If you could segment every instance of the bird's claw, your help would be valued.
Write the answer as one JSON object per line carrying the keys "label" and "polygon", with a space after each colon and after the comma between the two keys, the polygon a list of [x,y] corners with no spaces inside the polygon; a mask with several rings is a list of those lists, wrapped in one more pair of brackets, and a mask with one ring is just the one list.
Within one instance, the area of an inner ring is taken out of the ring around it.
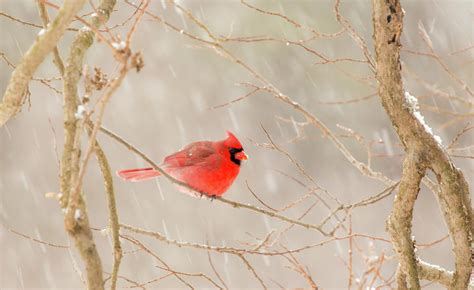
{"label": "bird's claw", "polygon": [[204,196],[209,198],[211,202],[217,198],[219,197],[216,195],[209,195],[204,193],[200,193],[200,197],[202,200],[203,196]]}

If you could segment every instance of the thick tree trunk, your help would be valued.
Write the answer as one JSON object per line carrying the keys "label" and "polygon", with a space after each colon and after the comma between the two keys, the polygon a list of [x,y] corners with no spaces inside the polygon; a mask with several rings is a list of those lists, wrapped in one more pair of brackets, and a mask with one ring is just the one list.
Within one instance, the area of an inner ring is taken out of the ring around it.
{"label": "thick tree trunk", "polygon": [[[379,85],[379,94],[383,105],[404,147],[406,153],[399,191],[395,199],[392,211],[387,222],[387,226],[400,262],[400,270],[401,280],[407,280],[409,289],[420,289],[420,278],[430,278],[435,276],[426,274],[428,270],[419,260],[416,256],[411,230],[411,223],[414,204],[418,193],[421,181],[427,170],[432,170],[435,174],[439,183],[438,198],[452,240],[455,259],[455,270],[449,285],[449,289],[467,289],[472,268],[471,257],[472,213],[468,187],[462,173],[453,164],[443,147],[434,136],[419,112],[416,98],[404,91],[401,75],[400,50],[401,46],[400,38],[403,26],[403,11],[399,0],[373,0],[374,43],[375,47],[377,68],[376,75]],[[442,283],[446,280],[435,280]]]}

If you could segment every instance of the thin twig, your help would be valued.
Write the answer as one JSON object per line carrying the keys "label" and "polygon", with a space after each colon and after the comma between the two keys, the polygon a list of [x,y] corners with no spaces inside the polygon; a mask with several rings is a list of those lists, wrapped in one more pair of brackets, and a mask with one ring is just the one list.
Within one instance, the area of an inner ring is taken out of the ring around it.
{"label": "thin twig", "polygon": [[[119,269],[122,257],[122,250],[119,237],[119,218],[115,199],[115,195],[112,176],[109,163],[104,152],[101,147],[96,140],[94,143],[94,152],[97,158],[99,165],[101,171],[103,176],[105,188],[107,196],[109,215],[109,226],[112,233],[113,248],[114,252],[113,266],[111,276],[111,290],[115,290],[116,286]],[[93,124],[90,120],[86,126],[89,136],[92,132]]]}
{"label": "thin twig", "polygon": [[27,239],[38,243],[53,247],[58,248],[64,248],[68,249],[70,247],[66,245],[61,245],[48,242],[37,239],[27,235],[19,232],[10,228],[5,225],[3,225],[8,231],[12,233]]}
{"label": "thin twig", "polygon": [[[37,0],[37,3],[41,19],[42,19],[43,28],[46,30],[50,22],[48,12],[43,1]],[[57,46],[56,45],[53,49],[54,63],[58,69],[62,77],[63,74],[64,76],[64,65],[62,60]]]}

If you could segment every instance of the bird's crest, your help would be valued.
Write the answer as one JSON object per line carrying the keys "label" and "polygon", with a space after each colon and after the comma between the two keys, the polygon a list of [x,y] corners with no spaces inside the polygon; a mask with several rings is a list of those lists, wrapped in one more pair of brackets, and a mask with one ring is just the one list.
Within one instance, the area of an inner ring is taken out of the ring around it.
{"label": "bird's crest", "polygon": [[235,136],[234,134],[229,131],[227,131],[227,138],[224,142],[225,145],[231,148],[235,148],[239,149],[243,147],[242,146],[240,142]]}

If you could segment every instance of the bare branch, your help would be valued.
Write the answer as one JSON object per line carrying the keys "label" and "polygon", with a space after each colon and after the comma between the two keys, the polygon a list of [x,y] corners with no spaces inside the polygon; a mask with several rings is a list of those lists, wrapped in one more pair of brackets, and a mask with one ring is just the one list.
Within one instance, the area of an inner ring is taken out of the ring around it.
{"label": "bare branch", "polygon": [[[108,161],[105,154],[97,141],[94,141],[94,152],[96,156],[104,179],[104,183],[107,196],[109,215],[109,226],[112,233],[113,247],[114,252],[113,267],[111,275],[111,290],[116,289],[116,286],[119,268],[122,257],[122,250],[119,237],[119,219],[115,199],[115,195],[113,183],[112,175]],[[92,133],[92,122],[87,123],[87,128],[89,135]]]}
{"label": "bare branch", "polygon": [[[232,201],[221,197],[216,199],[217,201],[225,203],[235,208],[243,208],[259,213],[293,224],[309,229],[315,230],[326,236],[330,235],[323,230],[321,225],[317,225],[303,222],[279,214],[272,211],[261,208],[248,204],[241,203],[234,201]],[[191,187],[187,184],[181,181],[176,179],[168,174],[153,161],[143,153],[135,147],[116,134],[107,129],[101,127],[100,130],[120,143],[141,157],[145,161],[150,165],[173,183],[191,190],[201,194],[206,195],[206,192],[201,192]]]}
{"label": "bare branch", "polygon": [[61,245],[44,241],[39,239],[37,239],[23,233],[21,233],[8,227],[5,225],[3,225],[8,231],[12,233],[22,237],[40,244],[43,244],[52,247],[59,248],[63,248],[67,249],[70,247],[66,245]]}
{"label": "bare branch", "polygon": [[[48,12],[45,6],[43,1],[37,0],[37,3],[41,19],[43,24],[43,28],[46,29],[50,22]],[[58,69],[62,77],[63,74],[64,76],[64,65],[62,60],[58,49],[56,45],[53,49],[54,63]]]}
{"label": "bare branch", "polygon": [[[86,280],[89,289],[104,289],[102,273],[102,263],[94,241],[88,218],[86,204],[79,186],[82,182],[81,173],[85,170],[79,167],[80,155],[80,141],[85,117],[78,113],[79,101],[77,88],[82,68],[83,59],[88,48],[93,44],[94,32],[88,28],[83,28],[77,34],[71,46],[63,75],[64,91],[64,127],[65,137],[64,148],[61,160],[60,188],[63,195],[60,201],[63,208],[67,212],[64,218],[66,230],[73,239],[85,265],[87,276]],[[102,0],[100,7],[100,14],[93,17],[93,24],[96,28],[109,18],[115,4],[115,0]],[[113,93],[116,87],[112,86],[105,95],[105,99]]]}
{"label": "bare branch", "polygon": [[212,262],[211,252],[209,251],[207,251],[208,260],[211,267],[213,271],[218,279],[226,289],[230,289],[229,288],[224,281],[214,265],[213,260]]}
{"label": "bare branch", "polygon": [[263,289],[268,289],[264,282],[263,281],[261,277],[260,277],[255,269],[250,263],[244,256],[243,254],[238,254],[238,256],[252,273],[255,278],[256,278]]}
{"label": "bare branch", "polygon": [[[377,79],[379,83],[379,93],[382,103],[394,126],[407,154],[404,165],[399,192],[395,200],[393,210],[388,222],[388,228],[390,233],[401,264],[399,282],[406,276],[412,288],[420,289],[418,268],[411,236],[411,221],[414,202],[419,189],[419,184],[425,174],[426,169],[431,169],[437,177],[439,188],[433,188],[434,192],[438,194],[438,201],[449,229],[455,256],[455,273],[449,287],[451,289],[465,289],[468,285],[472,269],[471,254],[471,241],[473,228],[472,208],[467,184],[460,170],[456,168],[445,151],[438,142],[419,111],[416,98],[404,92],[401,75],[400,52],[401,45],[400,38],[403,26],[403,13],[399,0],[386,1],[378,0],[373,0],[373,14],[375,47],[377,64]],[[430,46],[430,42],[426,35],[425,42]]]}
{"label": "bare branch", "polygon": [[406,156],[403,166],[402,178],[400,183],[399,192],[395,198],[392,211],[387,222],[387,227],[392,239],[394,248],[399,257],[401,265],[401,269],[407,277],[409,282],[410,288],[416,289],[420,289],[417,261],[415,256],[414,245],[411,234],[413,211],[414,206],[420,187],[421,180],[425,173],[426,169],[419,163],[420,156],[415,153],[411,153]]}
{"label": "bare branch", "polygon": [[3,97],[3,101],[0,105],[0,128],[20,110],[26,92],[28,84],[37,68],[43,61],[46,56],[52,51],[72,20],[76,13],[81,9],[86,0],[65,0],[55,19],[42,34],[38,36],[33,44],[23,57],[21,61],[12,74]]}
{"label": "bare branch", "polygon": [[267,15],[274,16],[280,18],[294,26],[294,27],[303,29],[312,33],[317,37],[324,37],[333,38],[338,36],[342,34],[345,30],[346,29],[343,29],[335,33],[321,33],[310,27],[305,26],[283,14],[276,12],[271,11],[267,11],[252,5],[243,0],[241,0],[241,3],[246,6],[254,10]]}

